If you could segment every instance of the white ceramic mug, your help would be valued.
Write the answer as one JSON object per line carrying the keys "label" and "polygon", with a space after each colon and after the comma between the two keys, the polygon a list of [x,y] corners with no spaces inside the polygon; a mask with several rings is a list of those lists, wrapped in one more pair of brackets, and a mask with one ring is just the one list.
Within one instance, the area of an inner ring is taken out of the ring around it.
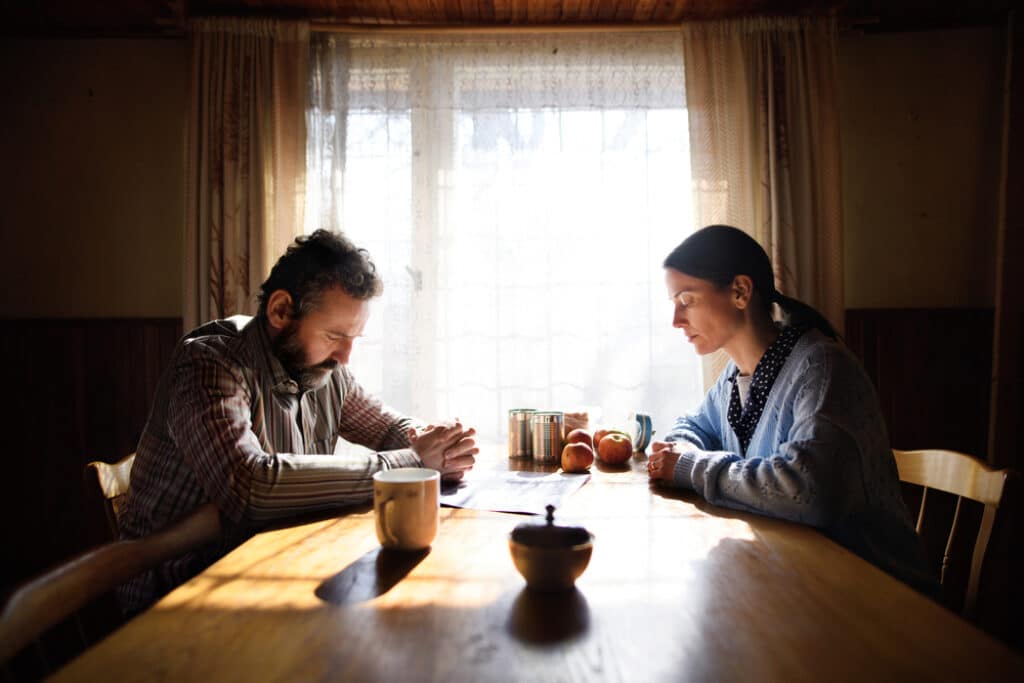
{"label": "white ceramic mug", "polygon": [[403,550],[419,550],[429,547],[436,536],[439,523],[440,472],[425,468],[398,468],[374,473],[374,505],[377,537],[384,548]]}

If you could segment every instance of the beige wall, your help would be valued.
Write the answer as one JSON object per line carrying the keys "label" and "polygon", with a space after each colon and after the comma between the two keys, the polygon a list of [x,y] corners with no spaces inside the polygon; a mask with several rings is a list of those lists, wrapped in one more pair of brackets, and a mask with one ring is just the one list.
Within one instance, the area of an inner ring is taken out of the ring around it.
{"label": "beige wall", "polygon": [[4,267],[0,269],[0,316],[77,317],[181,316],[182,285],[184,146],[188,74],[187,43],[182,40],[6,40],[0,47],[0,87],[6,104],[0,108],[0,152],[3,158],[0,248]]}
{"label": "beige wall", "polygon": [[956,30],[842,37],[839,62],[842,151],[846,306],[850,308],[875,307],[961,307],[994,305],[994,255],[1002,96],[1003,34],[998,28],[976,28]]}

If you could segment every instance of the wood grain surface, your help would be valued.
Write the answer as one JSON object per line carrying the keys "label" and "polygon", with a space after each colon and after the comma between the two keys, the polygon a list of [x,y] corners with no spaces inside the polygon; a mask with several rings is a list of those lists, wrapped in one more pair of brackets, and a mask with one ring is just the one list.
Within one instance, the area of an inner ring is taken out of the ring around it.
{"label": "wood grain surface", "polygon": [[[592,560],[572,593],[532,594],[511,564],[507,536],[524,516],[443,508],[439,535],[431,549],[412,555],[380,550],[369,506],[324,519],[262,532],[60,671],[54,680],[156,681],[201,680],[295,681],[635,681],[1024,680],[1024,660],[1002,644],[807,527],[707,506],[693,495],[650,487],[640,455],[616,471],[595,465],[591,481],[568,500],[558,514],[558,522],[584,525],[596,536]],[[509,467],[499,448],[480,457],[480,467]]]}

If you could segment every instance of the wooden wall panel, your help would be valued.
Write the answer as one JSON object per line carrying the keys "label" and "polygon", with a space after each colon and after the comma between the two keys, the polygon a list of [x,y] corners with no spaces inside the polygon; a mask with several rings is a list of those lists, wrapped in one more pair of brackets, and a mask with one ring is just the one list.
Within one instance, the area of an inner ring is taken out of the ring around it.
{"label": "wooden wall panel", "polygon": [[[1015,271],[1024,256],[1024,56],[1024,22],[1018,10],[1011,14],[1008,27],[1006,95],[1004,115],[1004,155],[1001,220],[999,226],[996,281],[997,293],[996,353],[994,362],[993,405],[990,438],[991,459],[997,466],[1015,468],[1019,474],[1024,472],[1024,440],[1021,435],[1021,427],[1024,423],[1024,293]],[[1024,574],[1024,484],[1019,475],[1003,498],[1013,495],[1005,513],[1007,531],[1002,539],[996,539],[997,549],[1010,557],[1003,576],[1006,631],[1013,634],[1012,645],[1024,653],[1024,629],[1019,625],[1024,612],[1024,586],[1019,578]]]}
{"label": "wooden wall panel", "polygon": [[863,363],[877,390],[893,447],[901,449],[944,448],[965,452],[983,459],[987,458],[988,414],[992,359],[993,313],[992,309],[849,309],[846,314],[846,343]]}
{"label": "wooden wall panel", "polygon": [[1024,419],[1024,291],[1018,279],[1016,269],[1024,256],[1024,58],[1020,55],[1024,42],[1024,22],[1019,14],[1011,15],[1008,38],[1004,112],[1004,150],[1000,221],[997,238],[996,275],[996,339],[993,378],[993,414],[991,440],[994,462],[999,466],[1024,470],[1024,441],[1021,437],[1020,426]]}
{"label": "wooden wall panel", "polygon": [[114,460],[134,450],[148,413],[158,380],[182,331],[181,319],[0,320],[0,355],[4,360],[6,381],[3,402],[5,475],[0,517],[3,521],[6,561],[0,564],[0,593],[5,593],[18,582],[108,538],[101,505],[85,492],[84,465],[92,459]]}

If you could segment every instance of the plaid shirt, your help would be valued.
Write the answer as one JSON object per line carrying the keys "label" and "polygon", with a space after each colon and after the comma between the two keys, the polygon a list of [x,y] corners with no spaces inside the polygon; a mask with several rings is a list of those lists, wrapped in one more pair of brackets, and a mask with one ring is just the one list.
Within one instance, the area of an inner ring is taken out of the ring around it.
{"label": "plaid shirt", "polygon": [[[152,410],[140,441],[131,474],[130,488],[121,522],[123,538],[135,538],[157,531],[211,500],[219,508],[224,532],[219,543],[176,559],[121,586],[118,595],[127,614],[134,614],[206,567],[247,538],[258,525],[281,518],[362,502],[372,498],[372,475],[382,469],[423,464],[409,447],[406,431],[414,422],[393,412],[363,390],[345,366],[338,367],[322,387],[302,393],[275,356],[263,321],[238,316],[205,324],[185,337],[175,350],[169,367],[159,382]],[[333,455],[338,436],[378,452],[358,456]]]}

